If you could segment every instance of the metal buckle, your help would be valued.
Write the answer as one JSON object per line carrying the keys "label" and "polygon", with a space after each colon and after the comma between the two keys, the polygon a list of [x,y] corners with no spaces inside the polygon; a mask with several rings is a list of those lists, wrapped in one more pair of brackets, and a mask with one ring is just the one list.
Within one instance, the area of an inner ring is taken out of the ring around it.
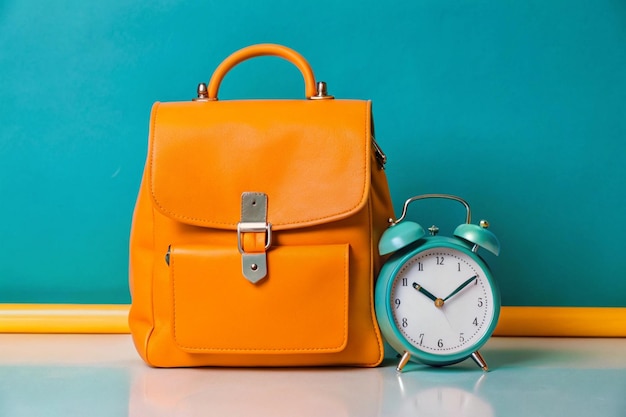
{"label": "metal buckle", "polygon": [[251,222],[246,223],[238,223],[237,228],[237,239],[238,249],[241,254],[246,253],[243,247],[242,242],[242,233],[258,233],[265,232],[266,234],[265,245],[264,249],[266,250],[271,247],[272,240],[271,223]]}

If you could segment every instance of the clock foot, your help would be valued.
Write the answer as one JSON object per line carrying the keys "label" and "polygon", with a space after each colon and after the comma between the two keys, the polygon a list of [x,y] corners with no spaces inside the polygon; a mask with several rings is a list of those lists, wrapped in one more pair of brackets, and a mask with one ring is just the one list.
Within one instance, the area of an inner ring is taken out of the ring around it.
{"label": "clock foot", "polygon": [[407,351],[405,351],[402,356],[396,368],[397,373],[398,372],[402,372],[402,371],[404,367],[408,362],[410,358],[411,354]]}
{"label": "clock foot", "polygon": [[489,369],[484,359],[480,353],[479,351],[475,351],[475,352],[471,354],[471,357],[474,361],[484,372],[488,372],[490,370]]}

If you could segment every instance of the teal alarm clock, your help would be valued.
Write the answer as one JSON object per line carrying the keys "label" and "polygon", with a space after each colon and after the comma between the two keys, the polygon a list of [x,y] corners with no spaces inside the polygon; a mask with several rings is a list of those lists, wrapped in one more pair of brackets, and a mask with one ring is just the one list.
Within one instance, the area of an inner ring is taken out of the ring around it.
{"label": "teal alarm clock", "polygon": [[[396,221],[390,220],[390,226],[383,234],[379,242],[380,255],[391,255],[382,267],[375,288],[375,311],[382,333],[390,346],[402,356],[396,370],[400,373],[409,360],[433,366],[444,366],[460,362],[470,357],[486,372],[488,367],[479,350],[488,340],[496,327],[500,310],[500,296],[498,286],[487,264],[478,253],[480,247],[498,256],[500,250],[500,242],[488,228],[488,222],[483,220],[477,225],[471,223],[471,212],[469,204],[460,197],[446,194],[427,194],[409,198],[404,205],[402,215]],[[431,198],[453,200],[464,205],[467,213],[465,222],[456,227],[452,237],[438,235],[439,229],[434,225],[428,229],[430,235],[417,223],[405,220],[409,203]]]}

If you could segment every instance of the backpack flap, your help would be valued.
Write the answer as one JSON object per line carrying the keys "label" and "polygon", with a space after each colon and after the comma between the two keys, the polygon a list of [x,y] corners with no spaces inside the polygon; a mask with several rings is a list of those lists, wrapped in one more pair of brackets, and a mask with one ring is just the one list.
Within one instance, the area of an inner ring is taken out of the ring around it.
{"label": "backpack flap", "polygon": [[241,212],[241,197],[244,192],[261,192],[267,194],[269,202],[267,218],[275,231],[316,225],[345,218],[361,208],[367,201],[370,177],[370,102],[353,100],[260,100],[156,103],[152,112],[150,143],[148,159],[150,188],[154,206],[163,214],[176,221],[191,225],[236,231]]}

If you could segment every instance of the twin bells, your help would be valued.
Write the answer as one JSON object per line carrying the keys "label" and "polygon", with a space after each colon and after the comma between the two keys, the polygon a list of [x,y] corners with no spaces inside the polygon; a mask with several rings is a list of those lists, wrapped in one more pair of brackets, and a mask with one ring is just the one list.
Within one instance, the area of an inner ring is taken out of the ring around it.
{"label": "twin bells", "polygon": [[[457,226],[453,234],[454,236],[473,245],[472,252],[476,253],[479,247],[484,248],[497,256],[500,251],[500,244],[496,236],[488,229],[489,223],[482,219],[479,224],[471,224],[471,213],[469,205],[466,201],[459,197],[453,195],[443,194],[426,194],[412,197],[405,201],[403,208],[402,214],[396,221],[390,220],[390,226],[383,234],[379,242],[379,251],[380,255],[386,255],[397,251],[419,240],[425,236],[426,232],[424,228],[416,222],[408,221],[403,221],[406,217],[409,204],[417,200],[430,199],[447,199],[457,201],[464,205],[466,209],[466,219],[465,223]],[[432,235],[436,235],[438,231],[437,226],[433,226],[428,230]]]}

